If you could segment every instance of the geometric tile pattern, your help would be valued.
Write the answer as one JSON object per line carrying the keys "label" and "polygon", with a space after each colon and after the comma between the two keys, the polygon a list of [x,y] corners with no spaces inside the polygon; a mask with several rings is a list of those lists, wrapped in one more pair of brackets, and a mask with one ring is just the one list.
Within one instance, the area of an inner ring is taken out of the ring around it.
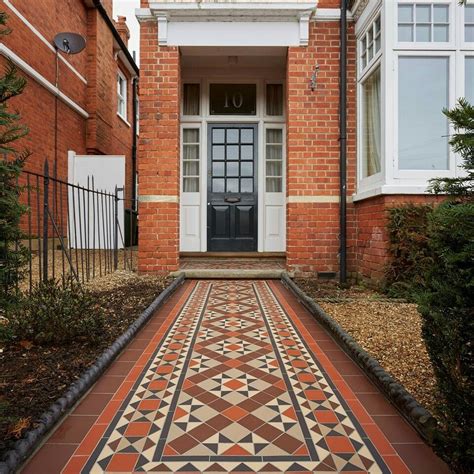
{"label": "geometric tile pattern", "polygon": [[254,259],[246,257],[241,259],[223,258],[182,258],[180,261],[180,269],[187,269],[191,270],[204,269],[232,269],[273,270],[281,270],[286,268],[286,261],[284,258],[260,259],[256,258]]}
{"label": "geometric tile pattern", "polygon": [[328,375],[318,363],[288,316],[265,281],[202,281],[197,284],[185,305],[161,342],[83,469],[83,473],[122,472],[126,465],[131,472],[356,472],[384,473],[390,471]]}

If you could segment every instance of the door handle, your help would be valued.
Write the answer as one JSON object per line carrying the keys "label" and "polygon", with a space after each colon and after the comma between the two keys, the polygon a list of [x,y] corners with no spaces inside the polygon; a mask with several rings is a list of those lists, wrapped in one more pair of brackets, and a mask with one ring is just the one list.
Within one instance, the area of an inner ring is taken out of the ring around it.
{"label": "door handle", "polygon": [[224,202],[233,203],[237,203],[241,201],[241,199],[237,197],[228,197],[224,199],[226,201]]}

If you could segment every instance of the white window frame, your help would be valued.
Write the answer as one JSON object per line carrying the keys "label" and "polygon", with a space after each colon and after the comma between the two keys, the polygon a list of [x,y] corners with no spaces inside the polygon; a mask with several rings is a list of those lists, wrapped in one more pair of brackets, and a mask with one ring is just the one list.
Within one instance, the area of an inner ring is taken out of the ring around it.
{"label": "white window frame", "polygon": [[[399,161],[398,152],[399,148],[398,137],[398,66],[400,57],[446,57],[449,59],[448,76],[448,102],[447,107],[452,108],[455,104],[456,100],[455,87],[452,86],[455,79],[455,53],[447,51],[434,51],[419,50],[415,51],[396,51],[394,54],[394,82],[395,86],[393,92],[394,96],[393,107],[393,117],[394,117],[392,129],[394,138],[393,157],[393,178],[397,179],[414,180],[422,180],[427,181],[430,179],[438,177],[455,177],[456,162],[455,156],[450,147],[448,153],[448,170],[415,170],[417,169],[403,170],[399,169]],[[448,125],[447,133],[451,134],[453,130],[451,125]],[[438,113],[442,114],[441,109]]]}
{"label": "white window frame", "polygon": [[[456,42],[456,33],[455,28],[457,15],[455,6],[452,0],[400,0],[394,2],[395,4],[394,30],[395,44],[395,49],[412,50],[451,50],[455,48]],[[398,6],[401,5],[449,5],[449,42],[419,42],[415,41],[411,42],[400,42],[398,39]]]}
{"label": "white window frame", "polygon": [[[466,23],[465,14],[465,7],[463,7],[458,10],[460,10],[459,19],[459,29],[458,27],[459,33],[459,40],[462,49],[466,49],[471,50],[474,48],[474,40],[473,42],[469,42],[465,41],[465,21]],[[470,2],[468,5],[474,8],[474,3]]]}
{"label": "white window frame", "polygon": [[[199,195],[201,190],[202,182],[202,136],[200,124],[192,123],[190,124],[183,124],[181,127],[180,145],[181,167],[181,180],[180,195],[187,195],[192,194]],[[198,145],[198,158],[195,160],[184,160],[184,146],[187,144]],[[184,176],[184,161],[196,161],[199,163],[198,170],[198,175],[194,175]],[[199,141],[196,143],[184,143],[184,130],[188,129],[199,130],[198,139]],[[189,178],[198,178],[198,191],[194,192],[190,191],[184,192],[184,179],[188,177]]]}
{"label": "white window frame", "polygon": [[[357,96],[357,192],[363,192],[376,186],[383,182],[385,171],[385,122],[385,67],[384,62],[385,40],[385,31],[384,12],[379,3],[364,23],[364,27],[360,29],[357,36],[358,50],[358,56],[357,69],[358,73]],[[365,178],[363,175],[363,111],[363,86],[365,82],[377,68],[380,68],[381,92],[381,171]],[[378,17],[380,17],[381,33],[381,48],[363,71],[360,67],[361,55],[361,41],[365,36],[367,31],[373,24]]]}
{"label": "white window frame", "polygon": [[[128,83],[127,79],[123,73],[119,68],[117,71],[117,115],[123,119],[124,121],[128,123],[127,120],[128,105],[127,103],[128,87]],[[122,95],[120,91],[121,87],[120,86],[120,81],[123,81],[124,85],[124,94]],[[122,113],[121,108],[121,104],[123,104],[124,113]]]}

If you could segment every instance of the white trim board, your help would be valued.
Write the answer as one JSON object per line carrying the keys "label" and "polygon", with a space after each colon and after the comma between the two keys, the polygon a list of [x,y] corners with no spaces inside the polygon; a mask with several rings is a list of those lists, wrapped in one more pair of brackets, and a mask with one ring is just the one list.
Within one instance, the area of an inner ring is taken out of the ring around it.
{"label": "white trim board", "polygon": [[62,92],[21,58],[2,43],[0,43],[0,54],[9,59],[17,66],[52,94],[57,97],[68,106],[84,118],[88,118],[90,114],[69,97]]}
{"label": "white trim board", "polygon": [[[30,29],[53,53],[56,53],[54,46],[33,26],[16,8],[9,0],[4,0],[4,4]],[[66,60],[63,56],[59,55],[59,59],[85,84],[87,84],[86,78]]]}

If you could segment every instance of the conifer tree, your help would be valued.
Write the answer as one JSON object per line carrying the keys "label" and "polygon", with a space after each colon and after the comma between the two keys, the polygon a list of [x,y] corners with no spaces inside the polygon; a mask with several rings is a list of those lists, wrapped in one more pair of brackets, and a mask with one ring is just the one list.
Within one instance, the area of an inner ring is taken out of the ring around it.
{"label": "conifer tree", "polygon": [[[18,75],[18,71],[13,63],[8,62],[0,76],[0,310],[5,310],[10,302],[14,302],[16,284],[21,276],[21,271],[27,256],[27,249],[19,243],[23,235],[20,226],[20,218],[26,211],[26,207],[20,203],[20,195],[23,188],[17,182],[25,162],[30,153],[26,150],[19,150],[14,146],[17,140],[28,134],[28,128],[20,123],[21,115],[10,107],[10,100],[22,93],[26,85],[26,80]],[[4,12],[0,12],[0,38],[10,34],[11,30],[7,26],[7,16]]]}

